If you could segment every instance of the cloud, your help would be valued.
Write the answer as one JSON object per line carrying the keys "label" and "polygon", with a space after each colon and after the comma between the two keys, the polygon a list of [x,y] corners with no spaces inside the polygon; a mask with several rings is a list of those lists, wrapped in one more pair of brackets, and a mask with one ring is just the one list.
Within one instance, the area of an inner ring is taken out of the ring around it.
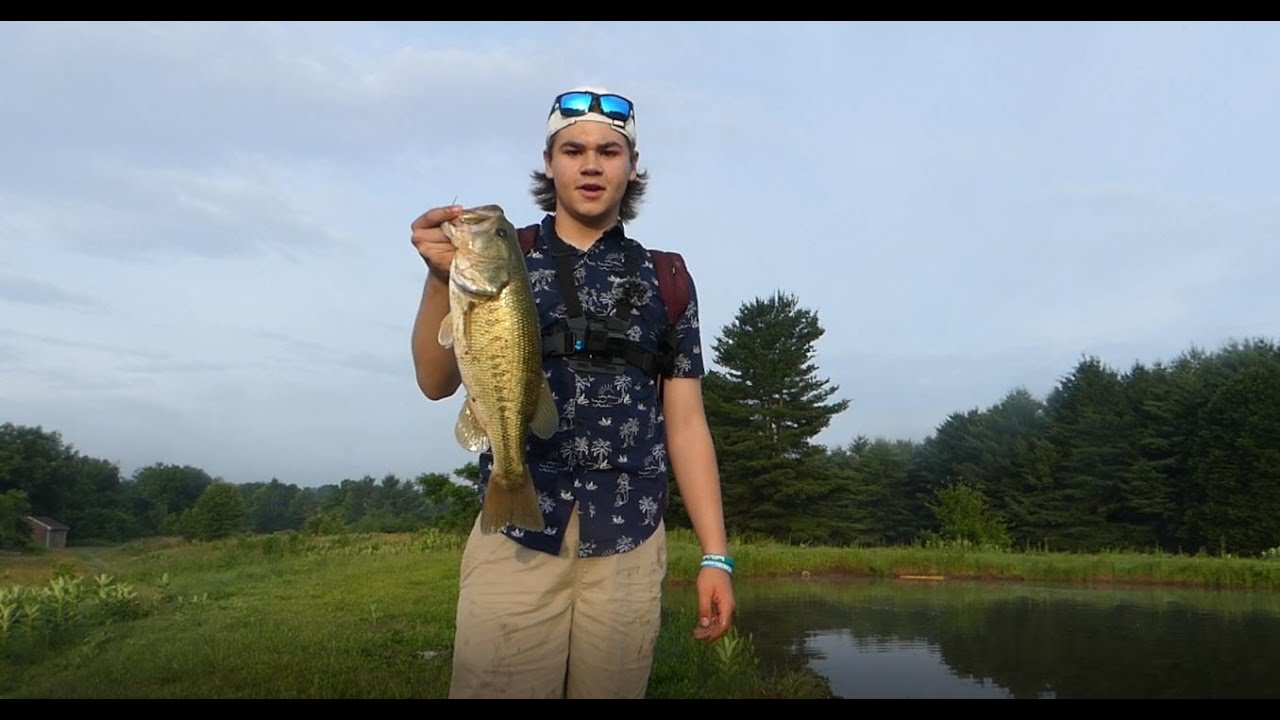
{"label": "cloud", "polygon": [[165,358],[165,354],[134,349],[113,344],[59,337],[43,333],[20,330],[9,327],[0,329],[4,336],[13,339],[23,339],[43,344],[50,344],[80,350],[92,350],[119,356],[149,360],[161,360]]}
{"label": "cloud", "polygon": [[127,374],[147,375],[168,374],[198,374],[221,373],[236,370],[255,370],[266,369],[266,365],[259,363],[234,363],[210,361],[190,361],[174,359],[141,361],[137,362],[122,363],[116,366],[117,371]]}
{"label": "cloud", "polygon": [[214,258],[251,255],[272,251],[295,262],[302,254],[328,251],[348,240],[310,218],[307,208],[326,206],[280,178],[273,178],[254,168],[190,171],[108,165],[100,162],[86,164],[83,174],[100,179],[103,190],[75,198],[50,195],[0,196],[0,205],[10,216],[10,222],[24,228],[20,242],[59,243],[91,256],[123,260],[180,255]]}
{"label": "cloud", "polygon": [[403,341],[396,345],[394,354],[380,354],[368,351],[352,352],[339,350],[315,341],[307,340],[272,331],[260,330],[245,330],[247,335],[268,340],[290,349],[288,364],[292,365],[305,364],[315,366],[332,366],[399,379],[414,377],[407,342]]}
{"label": "cloud", "polygon": [[129,260],[174,255],[219,258],[275,252],[295,261],[305,253],[330,251],[355,239],[331,229],[366,206],[370,182],[387,183],[385,163],[405,163],[436,183],[466,166],[466,174],[483,173],[485,164],[504,162],[525,143],[533,166],[537,123],[527,123],[527,139],[511,132],[513,108],[540,102],[538,58],[509,49],[438,46],[428,49],[393,43],[356,55],[338,36],[346,31],[324,24],[58,24],[19,24],[0,32],[0,79],[8,89],[0,103],[0,119],[10,136],[23,139],[6,147],[5,169],[0,171],[0,208],[7,220],[0,242],[61,243],[91,255]]}
{"label": "cloud", "polygon": [[[496,43],[485,48],[466,36],[453,41],[436,27],[430,48],[408,44],[404,38],[377,35],[382,29],[306,23],[229,23],[95,24],[61,23],[22,25],[9,29],[7,48],[0,49],[0,72],[22,92],[0,107],[3,115],[40,136],[55,137],[74,155],[130,149],[129,158],[141,164],[202,165],[233,150],[304,162],[321,155],[367,165],[428,145],[438,152],[460,144],[476,146],[511,135],[516,107],[545,105],[544,72],[558,62],[554,55]],[[47,145],[27,150],[27,161],[60,150]],[[536,138],[537,124],[524,123]]]}
{"label": "cloud", "polygon": [[25,367],[26,354],[21,348],[14,344],[10,343],[2,343],[0,346],[0,366],[9,369],[17,369]]}
{"label": "cloud", "polygon": [[67,290],[57,285],[22,275],[0,272],[0,300],[42,306],[60,306],[81,309],[98,309],[100,304],[87,296]]}

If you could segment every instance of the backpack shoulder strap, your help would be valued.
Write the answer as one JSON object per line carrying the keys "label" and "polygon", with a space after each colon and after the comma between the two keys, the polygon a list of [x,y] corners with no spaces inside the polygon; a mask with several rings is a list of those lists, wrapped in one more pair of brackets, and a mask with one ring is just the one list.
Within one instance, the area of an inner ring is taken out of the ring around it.
{"label": "backpack shoulder strap", "polygon": [[684,312],[690,300],[688,272],[683,257],[677,252],[650,249],[650,253],[657,273],[660,294],[668,310],[669,325],[673,327]]}
{"label": "backpack shoulder strap", "polygon": [[537,223],[517,229],[517,236],[522,253],[528,254],[535,241],[540,228]]}

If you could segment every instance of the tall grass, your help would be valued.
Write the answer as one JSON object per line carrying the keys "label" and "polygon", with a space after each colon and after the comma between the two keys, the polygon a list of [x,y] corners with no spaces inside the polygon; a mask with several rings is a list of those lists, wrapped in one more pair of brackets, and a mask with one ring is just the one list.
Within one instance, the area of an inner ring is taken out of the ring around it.
{"label": "tall grass", "polygon": [[694,606],[686,604],[664,609],[664,626],[658,642],[648,698],[712,699],[717,698],[775,698],[790,699],[831,697],[831,689],[825,678],[811,671],[787,669],[776,671],[763,668],[755,647],[754,637],[734,627],[716,643],[710,645],[691,639],[689,632],[697,618]]}
{"label": "tall grass", "polygon": [[[107,622],[102,615],[83,616],[78,624],[37,644],[0,646],[0,695],[61,697],[443,697],[446,688],[456,591],[457,539],[424,533],[415,535],[342,537],[314,539],[283,535],[246,538],[214,543],[138,543],[120,548],[109,561],[132,592],[130,623]],[[76,551],[66,552],[73,561],[82,559]],[[105,560],[97,548],[94,559]]]}

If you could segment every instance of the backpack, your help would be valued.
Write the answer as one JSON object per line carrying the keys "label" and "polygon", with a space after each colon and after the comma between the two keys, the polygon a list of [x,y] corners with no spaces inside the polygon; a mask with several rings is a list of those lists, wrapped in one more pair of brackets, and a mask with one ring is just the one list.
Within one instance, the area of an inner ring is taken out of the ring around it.
{"label": "backpack", "polygon": [[[673,328],[685,310],[690,300],[688,271],[682,257],[678,252],[649,249],[651,258],[656,270],[660,295],[668,311],[669,328]],[[535,224],[518,229],[517,233],[520,246],[523,253],[527,254],[532,247],[541,226]]]}
{"label": "backpack", "polygon": [[[655,267],[659,288],[659,294],[667,309],[668,324],[664,332],[660,334],[661,351],[658,357],[658,370],[655,382],[664,375],[670,376],[676,354],[676,329],[678,320],[685,311],[690,299],[690,286],[688,272],[682,256],[675,252],[650,249],[649,253]],[[532,247],[540,231],[540,224],[534,224],[517,229],[517,236],[522,253],[527,254]],[[658,399],[662,400],[664,384],[658,383]]]}

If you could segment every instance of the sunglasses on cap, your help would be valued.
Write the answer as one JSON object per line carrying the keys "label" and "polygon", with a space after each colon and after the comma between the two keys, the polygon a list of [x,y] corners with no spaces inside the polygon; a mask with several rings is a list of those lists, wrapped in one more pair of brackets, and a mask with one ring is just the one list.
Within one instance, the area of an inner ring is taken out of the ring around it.
{"label": "sunglasses on cap", "polygon": [[563,117],[581,116],[593,111],[615,120],[624,122],[634,115],[634,104],[627,98],[614,94],[599,94],[589,91],[569,91],[556,97],[551,112],[558,110]]}

